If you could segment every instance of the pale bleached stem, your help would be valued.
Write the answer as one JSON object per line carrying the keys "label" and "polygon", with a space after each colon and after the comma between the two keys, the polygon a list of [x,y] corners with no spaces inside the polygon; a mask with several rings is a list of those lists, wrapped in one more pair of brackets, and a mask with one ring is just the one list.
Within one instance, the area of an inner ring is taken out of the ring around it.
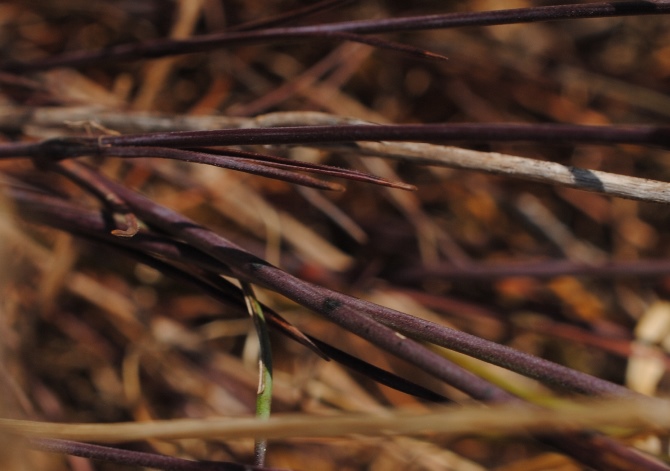
{"label": "pale bleached stem", "polygon": [[670,183],[563,165],[558,163],[492,152],[483,152],[453,147],[414,143],[360,142],[356,144],[362,152],[379,156],[410,161],[418,164],[442,166],[459,169],[480,171],[567,187],[635,200],[663,203],[670,203]]}

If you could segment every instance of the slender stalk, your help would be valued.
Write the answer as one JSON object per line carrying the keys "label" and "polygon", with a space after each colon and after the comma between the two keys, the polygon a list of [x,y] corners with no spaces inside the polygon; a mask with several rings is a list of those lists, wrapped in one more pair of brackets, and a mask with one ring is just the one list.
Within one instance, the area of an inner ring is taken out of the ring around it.
{"label": "slender stalk", "polygon": [[[258,338],[260,347],[259,360],[259,379],[256,404],[256,417],[263,420],[268,419],[271,414],[272,390],[273,381],[272,374],[272,357],[270,339],[267,324],[263,310],[260,304],[256,298],[252,287],[248,282],[240,281],[241,286],[249,313],[252,318]],[[256,439],[254,453],[256,466],[263,466],[265,462],[267,447],[267,440],[263,438]]]}
{"label": "slender stalk", "polygon": [[61,453],[123,465],[142,467],[167,471],[270,471],[279,469],[244,465],[228,462],[194,461],[153,453],[141,452],[66,440],[42,438],[34,438],[29,440],[29,446],[36,450],[53,453]]}
{"label": "slender stalk", "polygon": [[406,283],[416,283],[422,280],[433,278],[438,278],[448,280],[491,280],[508,277],[526,276],[536,278],[551,278],[561,276],[581,276],[605,279],[616,278],[658,277],[670,274],[670,259],[611,261],[600,263],[582,263],[569,260],[551,259],[542,261],[493,263],[488,262],[474,263],[467,266],[454,266],[450,264],[443,264],[421,267],[412,267],[404,269],[392,274],[390,278],[397,282]]}
{"label": "slender stalk", "polygon": [[[569,19],[666,14],[670,12],[670,4],[663,1],[624,1],[622,2],[590,3],[575,5],[561,5],[478,12],[455,13],[369,20],[363,20],[308,26],[273,28],[249,31],[230,32],[194,37],[181,40],[161,39],[134,44],[119,45],[96,51],[79,51],[53,56],[28,63],[10,63],[0,64],[0,70],[19,71],[37,70],[63,66],[79,66],[102,62],[154,58],[187,53],[203,52],[236,45],[271,42],[282,40],[321,38],[338,38],[338,33],[367,34],[451,28],[469,26],[487,26]],[[338,39],[354,39],[349,35]]]}
{"label": "slender stalk", "polygon": [[564,142],[599,144],[632,144],[666,146],[670,145],[670,126],[642,125],[632,126],[620,125],[603,126],[566,124],[450,123],[444,124],[351,125],[315,126],[299,126],[247,129],[229,129],[209,131],[191,131],[100,137],[100,143],[104,145],[121,146],[168,146],[181,147],[259,144],[264,145],[352,142],[359,141],[411,141],[434,142],[475,141],[499,142],[526,141],[549,143]]}
{"label": "slender stalk", "polygon": [[[414,186],[399,182],[393,182],[365,173],[343,168],[291,160],[275,156],[235,150],[184,149],[156,146],[111,146],[98,139],[76,138],[49,139],[37,144],[11,144],[0,147],[0,158],[31,157],[39,167],[50,168],[57,162],[64,159],[89,155],[102,157],[141,158],[147,157],[168,159],[214,166],[272,178],[314,188],[340,191],[344,189],[343,185],[318,179],[295,172],[307,172],[409,190],[415,190]],[[91,182],[88,186],[108,202],[115,201],[109,199],[109,192],[101,191],[99,182]],[[72,172],[68,172],[71,178],[77,178]],[[78,178],[79,184],[85,183]],[[60,169],[62,173],[68,169]]]}
{"label": "slender stalk", "polygon": [[[266,436],[279,438],[289,436],[334,436],[352,433],[378,434],[383,430],[406,433],[430,433],[475,434],[499,431],[524,433],[529,430],[544,431],[549,423],[554,429],[571,430],[605,425],[640,426],[647,428],[652,424],[663,428],[667,422],[667,401],[649,399],[623,400],[618,399],[600,404],[574,404],[553,410],[521,406],[517,404],[495,406],[491,409],[473,408],[445,408],[421,414],[415,412],[391,413],[363,416],[343,416],[317,419],[320,426],[315,429],[314,417],[277,417],[264,421],[249,419],[230,419],[202,421],[186,420],[151,423],[87,424],[52,424],[0,418],[0,427],[8,431],[32,437],[50,451],[67,452],[90,457],[93,452],[100,459],[132,452],[94,445],[74,444],[61,440],[41,439],[36,437],[52,436],[81,438],[95,435],[96,439],[112,442],[153,438],[204,438],[215,436],[236,438]],[[667,471],[668,467],[663,463],[634,450],[626,448],[606,437],[573,434],[564,436],[565,442],[561,448],[597,469]],[[162,469],[185,471],[217,470],[222,468],[175,467]],[[545,441],[558,442],[558,437],[547,437]]]}
{"label": "slender stalk", "polygon": [[[208,146],[246,145],[319,144],[364,141],[396,141],[441,142],[468,141],[477,142],[507,142],[522,141],[548,143],[565,142],[592,144],[634,144],[666,147],[670,146],[670,126],[642,125],[575,125],[569,124],[450,123],[446,124],[346,125],[318,126],[295,126],[263,128],[168,132],[114,136],[104,136],[97,138],[57,138],[35,143],[13,143],[0,146],[0,158],[32,157],[38,159],[55,160],[86,155],[125,156],[129,157],[146,156],[156,156],[219,165],[211,154],[206,163],[203,156],[177,156],[178,149]],[[202,151],[193,153],[206,154]]]}
{"label": "slender stalk", "polygon": [[378,382],[389,387],[428,401],[440,403],[449,402],[449,399],[417,384],[406,380],[391,373],[368,363],[356,357],[334,347],[313,337],[308,337],[326,354],[333,360],[344,365],[349,368]]}

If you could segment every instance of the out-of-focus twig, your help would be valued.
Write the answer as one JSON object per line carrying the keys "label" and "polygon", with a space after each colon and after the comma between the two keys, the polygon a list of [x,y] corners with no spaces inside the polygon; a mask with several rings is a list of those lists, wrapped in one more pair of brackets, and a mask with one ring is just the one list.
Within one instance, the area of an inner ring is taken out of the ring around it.
{"label": "out-of-focus twig", "polygon": [[229,438],[252,437],[282,438],[301,436],[338,436],[350,434],[388,434],[401,433],[412,434],[437,433],[450,435],[485,434],[497,432],[524,433],[531,431],[559,430],[563,431],[612,426],[632,427],[637,429],[670,428],[670,402],[661,399],[641,398],[637,399],[615,399],[568,403],[557,401],[554,406],[541,409],[519,404],[496,405],[485,408],[479,406],[437,407],[426,412],[408,411],[385,411],[375,414],[357,414],[329,417],[296,414],[262,420],[251,418],[226,418],[202,420],[176,420],[147,423],[87,424],[59,424],[8,419],[0,419],[0,429],[30,437],[48,437],[75,440],[93,440],[110,443],[155,438],[169,439],[184,438]]}

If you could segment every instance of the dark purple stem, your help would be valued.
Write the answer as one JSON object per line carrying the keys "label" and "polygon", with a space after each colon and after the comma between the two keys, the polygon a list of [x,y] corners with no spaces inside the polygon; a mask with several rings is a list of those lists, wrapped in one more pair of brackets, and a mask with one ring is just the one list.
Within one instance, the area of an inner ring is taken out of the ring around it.
{"label": "dark purple stem", "polygon": [[[456,141],[493,142],[525,141],[550,143],[565,142],[596,144],[629,144],[670,146],[670,127],[644,125],[630,126],[622,125],[602,126],[559,124],[513,124],[503,123],[485,124],[465,123],[449,124],[352,125],[318,126],[304,126],[196,131],[166,132],[92,138],[58,138],[35,143],[16,143],[0,145],[0,158],[32,157],[38,159],[56,160],[86,155],[119,155],[118,147],[167,147],[190,148],[207,146],[334,143],[365,141],[393,141],[450,142]],[[131,153],[140,151],[126,151]]]}
{"label": "dark purple stem", "polygon": [[608,126],[575,125],[567,124],[508,124],[451,123],[447,124],[353,125],[273,127],[273,128],[229,129],[206,131],[187,131],[103,137],[99,139],[104,145],[123,146],[169,146],[184,147],[242,145],[333,143],[363,141],[415,141],[422,142],[487,141],[503,142],[518,141],[547,142],[574,142],[598,144],[632,144],[670,146],[670,127],[645,125],[631,126],[618,125]]}
{"label": "dark purple stem", "polygon": [[[260,164],[250,160],[221,155],[214,155],[201,152],[190,151],[165,147],[136,147],[132,146],[126,147],[120,146],[116,147],[101,147],[98,151],[99,155],[127,158],[161,158],[209,165],[266,177],[314,188],[329,190],[343,190],[342,185],[317,179],[310,176],[300,174],[295,171],[306,170],[298,165],[293,166],[277,164]],[[306,171],[321,173],[337,174],[336,168],[331,171],[310,169]],[[370,180],[375,178],[370,176]]]}
{"label": "dark purple stem", "polygon": [[[670,126],[637,125],[594,126],[570,124],[406,124],[382,125],[303,126],[241,129],[222,129],[210,131],[193,131],[165,132],[94,138],[57,138],[35,143],[16,143],[0,145],[0,158],[31,157],[38,160],[51,161],[86,155],[122,155],[133,157],[172,153],[168,158],[197,161],[223,167],[223,163],[216,163],[214,155],[198,152],[201,156],[177,156],[177,150],[168,147],[187,148],[207,146],[286,144],[304,144],[367,141],[418,141],[422,142],[489,141],[577,142],[591,144],[632,144],[670,146]],[[119,150],[123,147],[131,147],[148,146],[155,149]],[[204,155],[213,162],[204,162]],[[353,174],[346,169],[345,173]]]}
{"label": "dark purple stem", "polygon": [[181,40],[163,39],[116,46],[97,51],[78,51],[43,59],[30,63],[8,63],[0,65],[0,69],[14,71],[36,70],[62,66],[76,66],[102,62],[138,59],[207,51],[228,46],[293,39],[337,37],[338,33],[366,34],[451,28],[469,26],[486,26],[568,19],[665,14],[670,12],[670,4],[663,1],[626,1],[622,2],[594,3],[537,7],[493,11],[456,13],[372,20],[363,20],[308,26],[289,27],[214,34]]}
{"label": "dark purple stem", "polygon": [[411,185],[395,182],[391,182],[379,177],[349,169],[292,160],[264,154],[248,153],[233,150],[211,151],[207,149],[189,150],[175,149],[167,147],[148,147],[117,146],[113,147],[102,147],[97,151],[100,155],[126,158],[149,157],[162,158],[209,165],[282,180],[289,182],[322,189],[341,189],[339,185],[296,174],[295,172],[307,172],[386,186],[395,188],[414,189]]}
{"label": "dark purple stem", "polygon": [[55,453],[60,453],[119,464],[151,468],[166,471],[281,471],[277,468],[259,467],[227,462],[193,461],[159,454],[127,450],[111,447],[57,439],[30,439],[29,443],[30,447],[40,451]]}
{"label": "dark purple stem", "polygon": [[416,283],[429,278],[437,278],[449,280],[490,280],[508,277],[521,277],[548,278],[560,276],[582,276],[600,278],[656,277],[670,274],[670,260],[666,259],[650,260],[612,261],[591,264],[575,262],[568,260],[550,260],[529,262],[481,263],[475,263],[464,266],[456,266],[449,264],[406,268],[392,274],[389,278],[398,283]]}

